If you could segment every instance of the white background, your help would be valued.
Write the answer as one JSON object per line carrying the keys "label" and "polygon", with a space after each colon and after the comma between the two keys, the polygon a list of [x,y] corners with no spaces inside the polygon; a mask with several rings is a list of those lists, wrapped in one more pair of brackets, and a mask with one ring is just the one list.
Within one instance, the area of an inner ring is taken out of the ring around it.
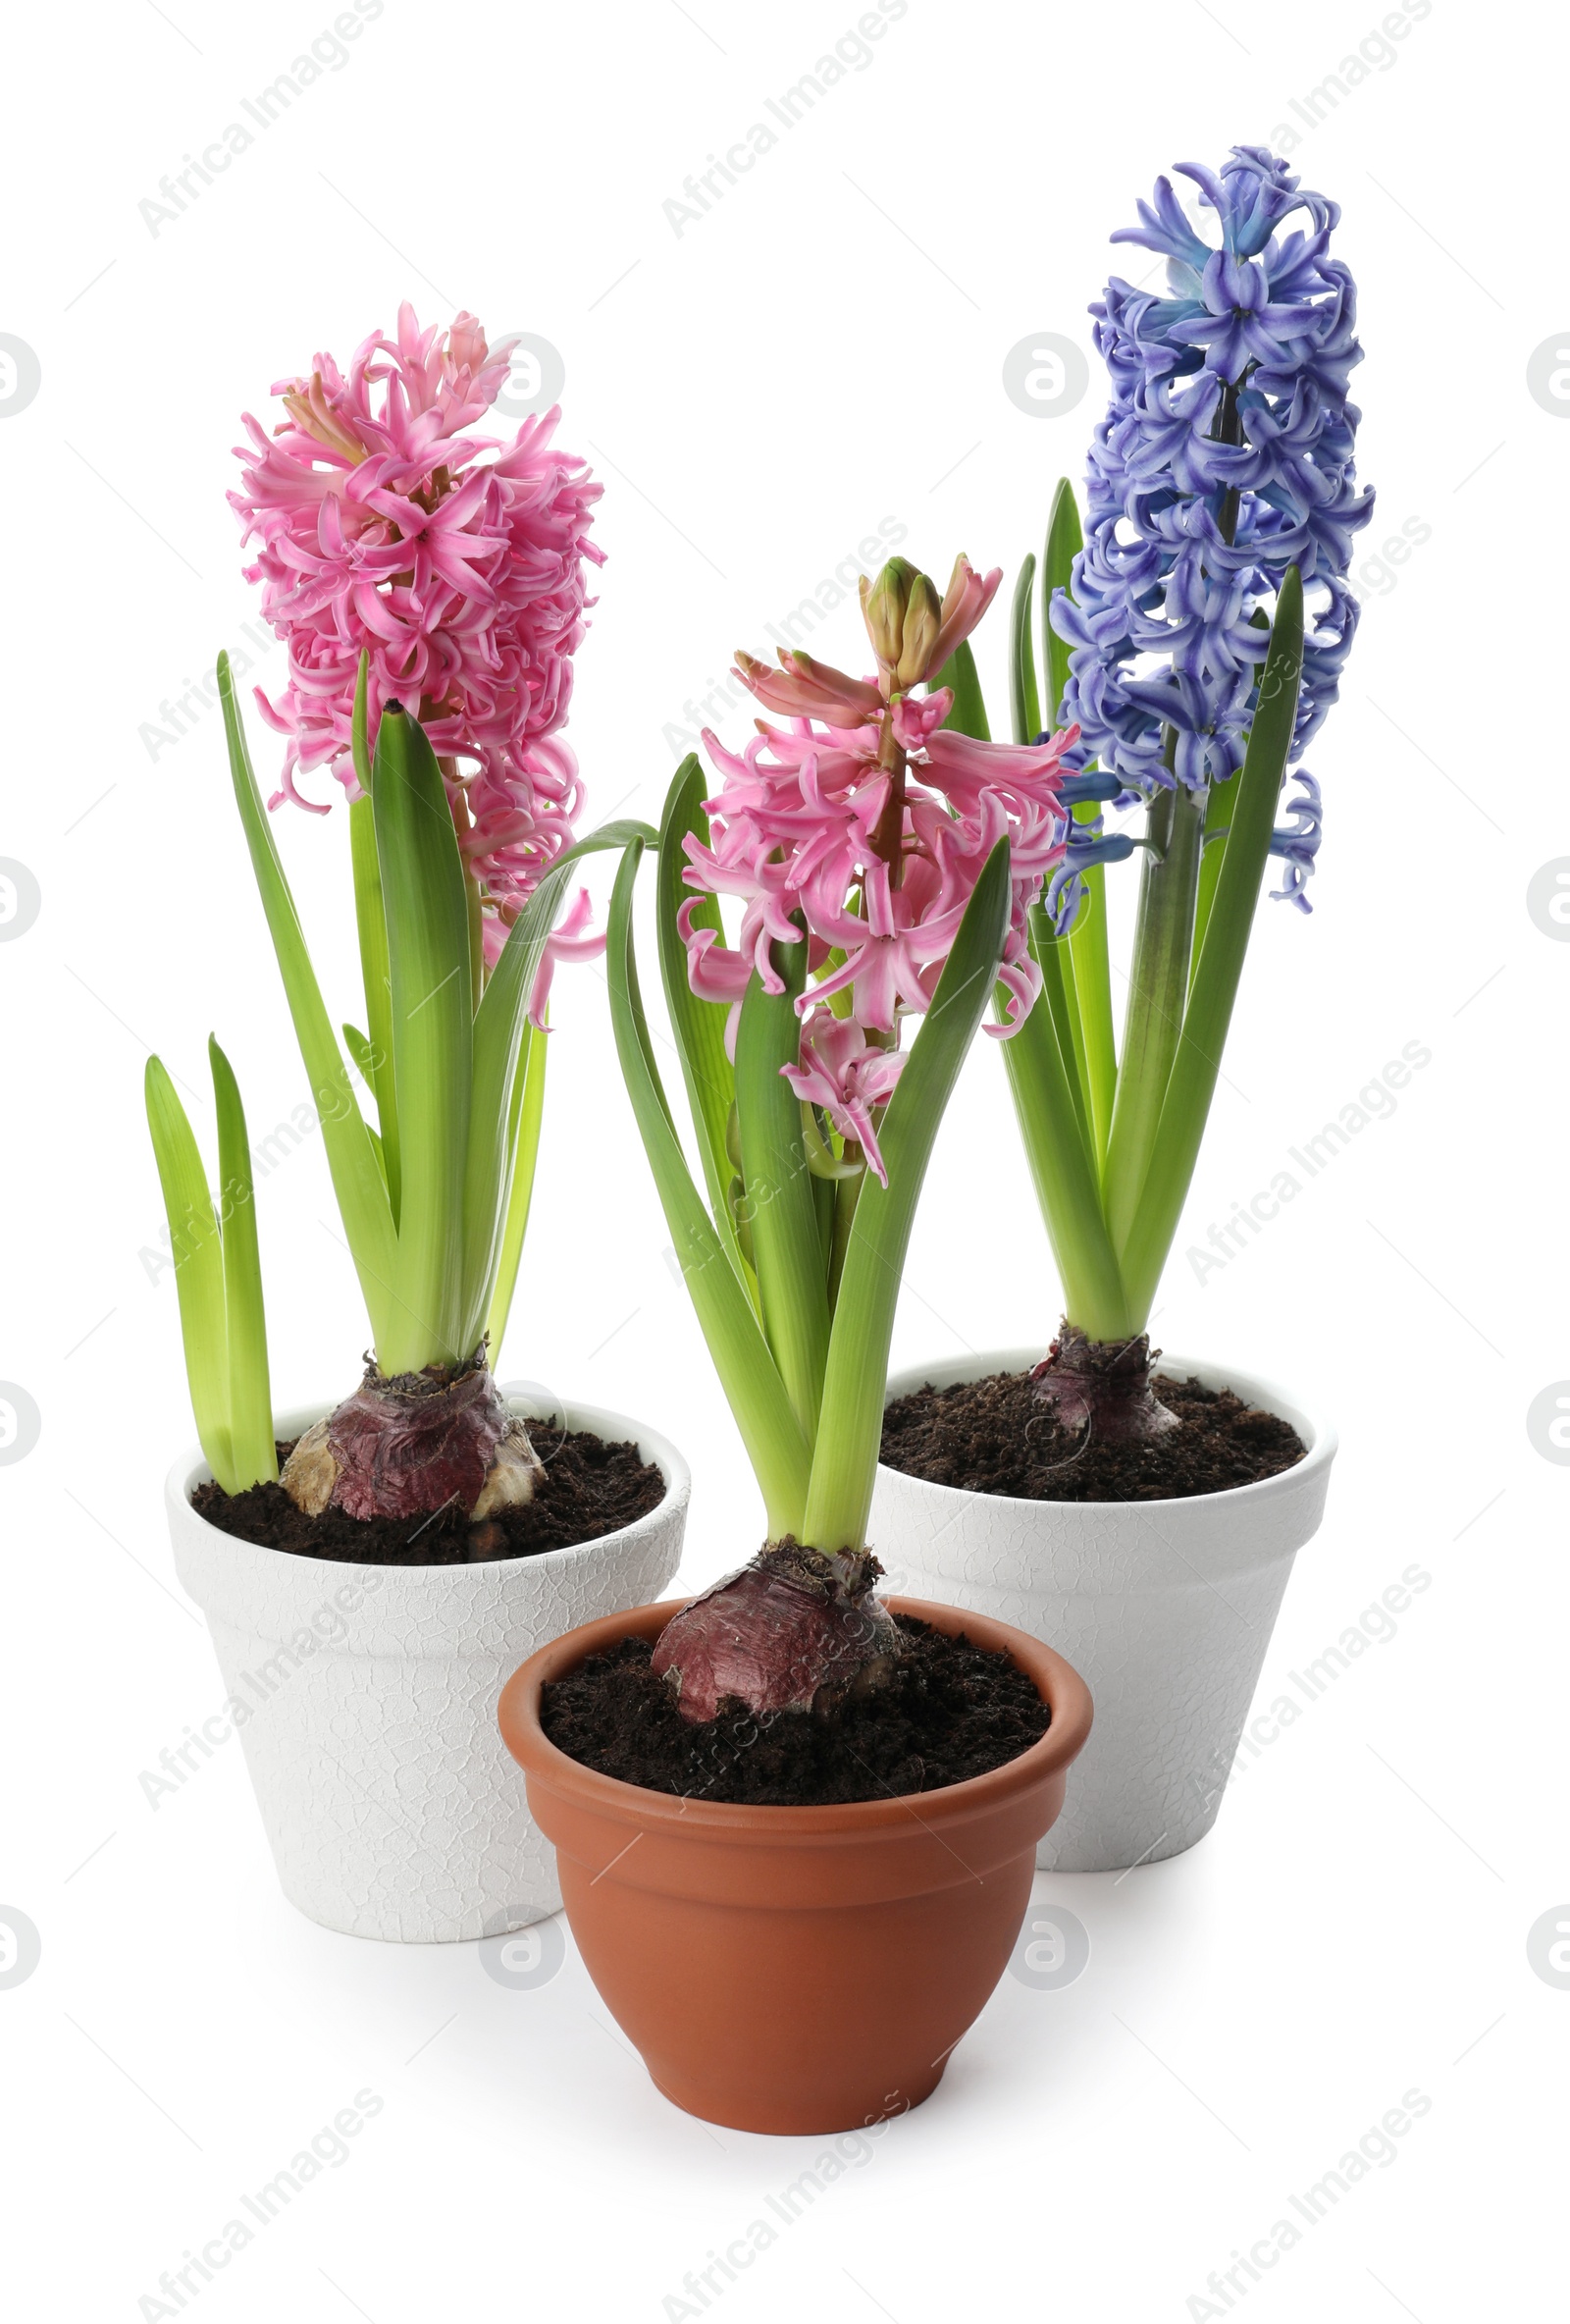
{"label": "white background", "polygon": [[[855,24],[857,5],[419,9],[398,0],[198,199],[153,234],[138,209],[330,24],[333,7],[125,3],[38,15],[9,61],[7,331],[37,352],[41,390],[4,422],[7,784],[0,847],[41,885],[37,924],[0,951],[7,1106],[0,1371],[41,1409],[37,1449],[4,1468],[3,1901],[38,1925],[41,1966],[0,1999],[9,2314],[125,2318],[363,2087],[385,2101],[349,2152],[188,2304],[204,2317],[390,2324],[461,2313],[653,2319],[825,2145],[711,2131],[659,2099],[569,1954],[543,1990],[505,1991],[467,1947],[394,1949],[324,1933],[283,1904],[236,1745],[154,1811],[137,1777],[222,1700],[208,1639],[175,1584],[158,1498],[164,1468],[191,1437],[171,1278],[147,1273],[161,1215],[139,1096],[147,1046],[200,1092],[210,1027],[236,1061],[256,1137],[306,1095],[230,796],[216,713],[153,758],[140,731],[254,615],[226,501],[241,406],[265,410],[269,383],[416,307],[547,336],[567,362],[563,434],[606,482],[596,533],[609,555],[571,720],[596,815],[656,812],[676,755],[661,730],[886,516],[941,579],[956,552],[1017,567],[1101,405],[1026,417],[1002,393],[1005,354],[1043,330],[1090,346],[1084,309],[1108,273],[1150,264],[1106,243],[1162,168],[1293,130],[1292,167],[1345,205],[1338,245],[1362,284],[1361,470],[1382,498],[1358,555],[1368,608],[1339,706],[1312,754],[1329,818],[1312,920],[1264,907],[1211,1131],[1155,1326],[1167,1346],[1257,1367],[1334,1411],[1343,1435],[1325,1530],[1298,1562],[1261,1686],[1261,1709],[1415,1561],[1432,1579],[1397,1624],[1248,1767],[1198,1851],[1134,1875],[1039,1881],[1090,1928],[1089,1969],[1058,1993],[1007,1978],[940,2087],[709,2305],[727,2317],[925,2324],[969,2312],[1147,2323],[1208,2312],[1191,2301],[1411,2088],[1431,2110],[1268,2277],[1227,2297],[1260,2318],[1534,2315],[1562,2185],[1568,1994],[1532,1972],[1527,1929],[1570,1895],[1562,1780],[1565,1473],[1528,1441],[1528,1404],[1569,1371],[1563,1196],[1566,948],[1528,917],[1530,876],[1569,848],[1557,674],[1570,426],[1528,395],[1528,359],[1570,321],[1557,251],[1565,48],[1546,12],[1439,0],[1312,128],[1293,110],[1380,26],[1379,4],[910,8],[744,181],[678,236],[661,207]],[[697,1474],[685,1583],[700,1585],[757,1546],[761,1512],[678,1283],[615,1070],[601,977],[559,978],[541,1186],[503,1369],[648,1419],[684,1447]],[[1049,1335],[1057,1294],[991,1043],[979,1046],[943,1133],[898,1319],[896,1364]],[[275,1387],[283,1404],[346,1391],[368,1335],[314,1137],[261,1188]],[[1433,1062],[1245,1251],[1200,1281],[1184,1254],[1411,1041]],[[345,821],[279,819],[325,985],[356,1013]],[[1408,522],[1429,536],[1401,566],[1368,562]],[[813,643],[856,660],[850,605]],[[998,708],[1002,614],[978,644]]]}

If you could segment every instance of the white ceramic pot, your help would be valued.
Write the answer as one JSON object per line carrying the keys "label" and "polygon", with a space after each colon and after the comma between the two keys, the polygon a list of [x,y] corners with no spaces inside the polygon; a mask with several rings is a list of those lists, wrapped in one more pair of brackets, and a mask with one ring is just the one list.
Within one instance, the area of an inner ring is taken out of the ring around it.
{"label": "white ceramic pot", "polygon": [[[879,1467],[869,1532],[895,1590],[974,1610],[1023,1628],[1055,1647],[1088,1682],[1094,1702],[1093,1733],[1070,1775],[1064,1811],[1037,1853],[1041,1868],[1065,1872],[1119,1870],[1179,1854],[1207,1833],[1216,1817],[1295,1554],[1319,1529],[1336,1439],[1333,1429],[1270,1383],[1237,1370],[1163,1351],[1160,1372],[1226,1389],[1290,1422],[1308,1449],[1303,1461],[1274,1478],[1209,1496],[1135,1503],[1051,1503],[956,1490]],[[1029,1367],[1046,1352],[1038,1347],[986,1352],[903,1372],[889,1381],[888,1397]]]}
{"label": "white ceramic pot", "polygon": [[[170,1471],[165,1494],[179,1578],[207,1618],[284,1892],[308,1917],[338,1931],[394,1942],[453,1942],[523,1926],[560,1909],[554,1853],[528,1814],[522,1775],[500,1740],[496,1708],[504,1679],[538,1647],[592,1618],[660,1599],[680,1560],[691,1478],[682,1455],[656,1433],[619,1414],[502,1387],[510,1406],[527,1420],[554,1418],[613,1441],[631,1440],[661,1470],[667,1491],[656,1508],[624,1529],[576,1547],[471,1565],[390,1567],[313,1559],[244,1543],[210,1525],[191,1508],[190,1493],[212,1473],[195,1450]],[[294,1437],[327,1407],[314,1406],[279,1416],[280,1438]]]}

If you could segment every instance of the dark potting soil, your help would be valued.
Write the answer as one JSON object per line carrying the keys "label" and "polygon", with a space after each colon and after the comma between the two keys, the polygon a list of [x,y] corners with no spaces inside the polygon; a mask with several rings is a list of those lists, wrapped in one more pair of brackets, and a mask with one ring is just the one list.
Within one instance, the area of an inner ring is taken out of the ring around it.
{"label": "dark potting soil", "polygon": [[991,1376],[940,1389],[930,1385],[888,1404],[880,1457],[892,1469],[928,1481],[972,1492],[1055,1502],[1135,1501],[1202,1496],[1265,1479],[1297,1464],[1307,1450],[1288,1422],[1246,1404],[1234,1394],[1156,1375],[1151,1383],[1160,1401],[1178,1418],[1180,1426],[1148,1443],[1086,1442],[1083,1429],[1064,1429],[1026,1372]]}
{"label": "dark potting soil", "polygon": [[984,1773],[1022,1754],[1047,1730],[1049,1712],[1028,1675],[1009,1658],[903,1615],[895,1617],[908,1642],[887,1678],[827,1716],[786,1710],[760,1721],[739,1706],[709,1721],[690,1722],[681,1717],[672,1687],[650,1670],[653,1643],[628,1637],[543,1690],[542,1722],[547,1737],[566,1755],[617,1780],[677,1796],[749,1805],[830,1805],[935,1790]]}
{"label": "dark potting soil", "polygon": [[[635,1521],[657,1506],[666,1489],[657,1465],[644,1462],[635,1444],[605,1441],[589,1432],[554,1430],[533,1423],[529,1434],[547,1473],[530,1504],[505,1509],[476,1529],[456,1505],[421,1517],[358,1520],[333,1507],[313,1516],[299,1510],[278,1482],[259,1483],[231,1498],[213,1479],[196,1488],[192,1506],[210,1523],[237,1538],[303,1557],[379,1565],[446,1565],[523,1557],[592,1541]],[[281,1470],[292,1447],[292,1441],[277,1446]]]}

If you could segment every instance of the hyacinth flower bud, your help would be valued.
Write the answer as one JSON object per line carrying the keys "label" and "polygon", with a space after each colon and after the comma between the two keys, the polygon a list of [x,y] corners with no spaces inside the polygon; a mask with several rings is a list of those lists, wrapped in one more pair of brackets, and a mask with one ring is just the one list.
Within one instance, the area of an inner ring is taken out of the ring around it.
{"label": "hyacinth flower bud", "polygon": [[916,567],[898,555],[888,560],[873,580],[864,574],[859,581],[859,594],[865,626],[881,674],[892,680],[901,657],[906,612],[912,587],[919,577]]}
{"label": "hyacinth flower bud", "polygon": [[902,647],[895,674],[898,689],[906,691],[923,682],[934,666],[933,657],[942,627],[941,602],[935,586],[924,573],[918,573],[912,586],[905,615]]}

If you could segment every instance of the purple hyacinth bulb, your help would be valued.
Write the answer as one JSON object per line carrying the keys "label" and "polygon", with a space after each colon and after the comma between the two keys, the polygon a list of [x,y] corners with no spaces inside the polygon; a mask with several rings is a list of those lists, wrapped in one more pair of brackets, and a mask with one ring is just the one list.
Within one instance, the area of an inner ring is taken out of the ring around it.
{"label": "purple hyacinth bulb", "polygon": [[[1073,648],[1059,724],[1078,722],[1082,735],[1068,764],[1096,765],[1120,777],[1119,806],[1128,807],[1178,783],[1196,793],[1231,778],[1242,763],[1277,591],[1289,564],[1303,573],[1306,622],[1302,683],[1290,761],[1299,759],[1334,699],[1359,613],[1346,578],[1354,534],[1369,521],[1374,496],[1356,486],[1353,450],[1359,412],[1346,396],[1347,377],[1362,352],[1355,336],[1356,290],[1347,267],[1326,254],[1339,206],[1306,189],[1265,147],[1235,146],[1220,172],[1183,164],[1219,233],[1219,243],[1199,233],[1164,177],[1135,226],[1113,235],[1167,258],[1166,295],[1114,278],[1092,312],[1113,394],[1090,449],[1085,546],[1052,607],[1053,627]],[[1318,785],[1307,776],[1272,850],[1288,865],[1283,895],[1301,906],[1322,828]],[[1060,877],[1060,910],[1073,904],[1073,860]]]}

